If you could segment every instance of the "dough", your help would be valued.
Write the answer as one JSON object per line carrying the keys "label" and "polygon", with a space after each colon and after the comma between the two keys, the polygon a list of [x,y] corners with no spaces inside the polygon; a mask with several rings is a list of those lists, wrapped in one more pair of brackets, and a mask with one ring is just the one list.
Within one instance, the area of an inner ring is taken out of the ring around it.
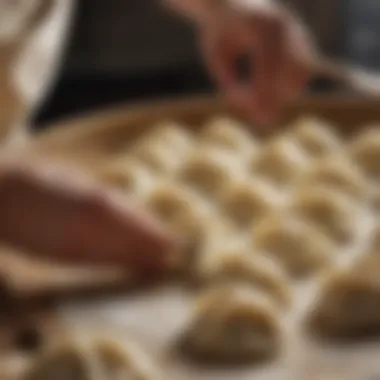
{"label": "dough", "polygon": [[342,269],[336,269],[325,276],[322,281],[317,299],[315,304],[307,318],[307,322],[312,331],[322,337],[335,338],[357,338],[372,337],[380,332],[380,289],[379,285],[380,271],[380,258],[376,255],[365,255],[352,265],[351,267]]}
{"label": "dough", "polygon": [[278,311],[266,296],[249,288],[242,286],[229,286],[215,287],[201,296],[197,307],[190,321],[188,326],[178,340],[178,346],[180,350],[186,357],[201,363],[223,366],[259,362],[274,359],[281,348],[281,331],[279,322],[277,318]]}
{"label": "dough", "polygon": [[243,228],[251,226],[253,223],[257,222],[265,216],[273,211],[275,207],[279,202],[278,195],[272,187],[261,181],[255,181],[243,180],[238,182],[233,182],[226,186],[221,193],[220,204],[222,211],[239,227]]}
{"label": "dough", "polygon": [[125,379],[138,380],[151,380],[159,378],[158,373],[158,368],[155,368],[149,357],[135,346],[128,344],[105,338],[101,339],[97,339],[94,343],[94,349],[102,365],[104,380],[108,379],[111,380]]}
{"label": "dough", "polygon": [[159,377],[157,369],[153,367],[153,363],[149,359],[144,353],[138,350],[136,346],[122,344],[114,340],[103,338],[97,338],[88,336],[74,341],[61,343],[46,351],[41,358],[37,359],[26,372],[21,380],[50,380],[54,379],[87,380],[116,380],[121,379],[144,380],[151,380]]}
{"label": "dough", "polygon": [[329,189],[321,188],[306,189],[298,194],[295,198],[292,206],[295,213],[300,216],[306,221],[313,224],[329,236],[332,240],[338,244],[346,244],[354,240],[356,228],[356,209],[353,204],[348,201],[343,195]]}
{"label": "dough", "polygon": [[163,174],[170,174],[177,170],[180,166],[183,161],[180,156],[177,155],[168,149],[163,145],[157,144],[153,142],[152,143],[146,142],[138,144],[131,150],[131,155],[136,159],[141,162],[145,165],[150,169],[156,173]]}
{"label": "dough", "polygon": [[321,157],[336,153],[342,148],[341,143],[338,137],[334,132],[332,127],[325,122],[311,117],[302,117],[295,122],[290,132],[290,135],[295,141],[306,153],[312,157]]}
{"label": "dough", "polygon": [[150,141],[154,144],[161,146],[169,150],[173,153],[181,157],[185,157],[193,147],[194,143],[194,138],[192,134],[183,126],[179,124],[174,122],[167,121],[159,124],[153,127],[152,131],[149,136]]}
{"label": "dough", "polygon": [[29,369],[26,372],[21,380],[50,380],[54,379],[87,380],[103,380],[100,363],[96,360],[96,356],[86,344],[82,344],[78,342],[72,342],[68,343],[63,343],[46,351],[40,358],[36,359]]}
{"label": "dough", "polygon": [[227,117],[217,117],[208,122],[205,127],[203,132],[201,133],[200,140],[201,144],[205,144],[211,146],[220,147],[232,151],[233,153],[248,157],[256,153],[259,149],[258,144],[248,129],[249,127]]}
{"label": "dough", "polygon": [[173,181],[167,181],[159,183],[146,198],[145,204],[148,209],[165,224],[169,226],[174,232],[178,233],[188,240],[197,240],[206,227],[208,222],[211,217],[211,206],[197,196],[195,192],[180,183]]}
{"label": "dough", "polygon": [[254,253],[252,248],[248,246],[239,239],[228,243],[220,244],[218,248],[214,246],[208,251],[202,253],[201,267],[199,269],[202,280],[205,284],[225,283],[229,282],[234,283],[244,283],[262,291],[266,293],[282,306],[289,306],[291,299],[291,293],[289,280],[281,267],[277,265],[274,261],[262,255],[258,255]]}
{"label": "dough", "polygon": [[354,138],[348,148],[350,155],[354,161],[368,178],[377,182],[380,178],[380,131],[378,126],[373,127],[369,127],[366,131],[362,132]]}
{"label": "dough", "polygon": [[234,155],[222,151],[218,149],[205,148],[203,147],[198,150],[185,164],[179,174],[179,179],[206,196],[213,197],[217,196],[224,186],[241,178],[244,174],[244,169]]}
{"label": "dough", "polygon": [[322,234],[316,229],[298,219],[288,215],[271,217],[264,220],[253,231],[253,242],[255,249],[263,254],[267,255],[279,263],[293,276],[305,276],[313,273],[330,265],[334,254],[334,250],[328,238]]}
{"label": "dough", "polygon": [[305,168],[307,161],[302,151],[294,144],[291,141],[284,138],[279,138],[269,143],[262,151],[257,158],[254,158],[251,163],[251,171],[255,177],[255,175],[259,175],[269,180],[277,186],[288,185],[298,178]]}
{"label": "dough", "polygon": [[301,178],[300,185],[302,187],[314,188],[320,186],[334,189],[343,194],[355,200],[364,200],[368,195],[369,190],[364,179],[359,171],[355,169],[351,163],[346,161],[342,157],[333,155],[329,157],[317,160],[306,174]]}
{"label": "dough", "polygon": [[136,161],[125,157],[121,157],[100,169],[98,177],[104,183],[112,186],[129,193],[132,195],[141,196],[148,192],[152,187],[154,183],[154,175],[143,165]]}

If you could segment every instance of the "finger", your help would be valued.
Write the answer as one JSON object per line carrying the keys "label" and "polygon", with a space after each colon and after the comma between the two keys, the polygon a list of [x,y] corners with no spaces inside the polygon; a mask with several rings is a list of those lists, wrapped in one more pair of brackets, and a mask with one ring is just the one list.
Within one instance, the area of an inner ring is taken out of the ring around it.
{"label": "finger", "polygon": [[237,56],[236,50],[223,39],[207,35],[203,38],[202,45],[202,49],[205,61],[211,75],[224,95],[226,95],[229,100],[235,103],[240,101],[240,89],[238,79],[236,75],[235,66],[236,54]]}
{"label": "finger", "polygon": [[275,120],[278,114],[281,103],[281,94],[279,90],[279,79],[281,78],[284,61],[284,50],[285,46],[284,33],[284,25],[281,18],[268,16],[269,17],[262,16],[262,18],[254,23],[253,29],[257,36],[256,43],[254,47],[255,59],[255,67],[253,79],[251,86],[252,91],[251,94],[252,108],[256,114],[257,121],[261,123],[269,123]]}
{"label": "finger", "polygon": [[307,84],[310,78],[312,57],[311,48],[311,42],[308,40],[307,35],[304,30],[293,24],[288,31],[288,36],[286,46],[286,53],[285,62],[283,70],[283,76],[281,82],[282,92],[285,98],[291,100],[300,93]]}

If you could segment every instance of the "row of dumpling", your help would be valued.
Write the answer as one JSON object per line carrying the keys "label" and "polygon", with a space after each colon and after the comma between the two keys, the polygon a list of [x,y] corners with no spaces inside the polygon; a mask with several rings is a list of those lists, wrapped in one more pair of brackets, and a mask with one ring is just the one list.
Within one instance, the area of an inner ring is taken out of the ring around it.
{"label": "row of dumpling", "polygon": [[[316,225],[335,242],[342,244],[350,243],[355,236],[356,210],[354,200],[361,201],[367,194],[366,184],[357,170],[337,151],[342,151],[341,144],[331,129],[319,123],[302,121],[289,132],[290,137],[284,136],[260,147],[244,128],[228,120],[217,120],[205,129],[197,141],[186,130],[174,125],[156,128],[138,144],[132,153],[141,161],[124,158],[112,166],[115,175],[141,196],[148,207],[165,222],[194,242],[219,219],[225,218],[239,229],[251,229],[252,225],[261,223],[263,227],[253,234],[259,248],[266,245],[261,244],[260,231],[268,230],[264,225],[275,225],[274,219],[266,216],[281,213],[288,221],[290,213]],[[286,184],[286,178],[293,180],[293,196],[288,205],[284,204],[281,190],[276,189],[274,182]],[[310,156],[324,156],[309,166],[304,164],[306,149]],[[255,173],[251,175],[244,164],[250,160],[257,163]],[[297,139],[304,148],[303,153],[293,142]],[[299,236],[292,245],[302,247]],[[176,167],[165,165],[166,161],[173,166],[173,157],[177,158]],[[303,167],[302,175],[295,176]],[[273,183],[264,180],[272,177]],[[154,170],[159,174],[154,177]]]}
{"label": "row of dumpling", "polygon": [[17,380],[40,380],[44,379],[48,380],[59,379],[82,380],[101,380],[136,379],[147,380],[160,379],[159,367],[136,345],[129,342],[120,342],[107,337],[107,338],[91,336],[81,337],[75,336],[75,337],[62,340],[57,339],[50,346],[45,348],[27,367],[19,376]]}
{"label": "row of dumpling", "polygon": [[[295,252],[301,252],[295,261],[302,260],[309,263],[303,265],[313,267],[313,262],[326,262],[326,254],[310,259],[307,249],[300,250],[305,245],[301,240],[310,240],[310,236],[306,238],[306,232],[291,237],[291,228],[286,232],[279,230],[268,233],[268,225],[273,229],[277,223],[275,219],[289,221],[288,208],[293,214],[302,216],[306,221],[315,223],[337,243],[347,243],[353,236],[355,219],[353,215],[354,208],[352,204],[326,188],[332,185],[344,194],[356,199],[363,197],[364,191],[360,176],[342,161],[326,160],[317,162],[299,181],[302,185],[296,186],[294,199],[285,208],[281,191],[276,190],[273,183],[251,177],[259,177],[260,173],[265,177],[280,178],[278,174],[295,173],[299,167],[289,165],[295,163],[294,154],[300,157],[302,153],[294,153],[295,147],[290,140],[280,139],[263,147],[258,146],[244,128],[228,120],[219,120],[206,127],[196,144],[193,137],[184,129],[171,125],[155,129],[137,145],[134,153],[141,161],[133,165],[124,158],[112,167],[116,176],[127,182],[126,186],[131,188],[143,198],[147,207],[168,224],[184,235],[192,242],[197,242],[201,236],[221,219],[227,218],[226,222],[241,230],[257,225],[262,225],[254,234],[255,249],[268,249],[266,240],[284,240],[281,235],[287,235],[289,246],[298,247]],[[337,138],[333,137],[332,131],[314,124],[304,122],[291,131],[313,155],[327,155],[338,148]],[[255,156],[259,158],[261,170],[250,176],[243,164],[250,160],[254,162]],[[176,152],[177,168],[165,166],[157,153],[173,154],[168,162],[173,163],[174,150]],[[324,241],[323,237],[319,238],[316,231],[310,245],[316,244],[312,241]],[[280,257],[285,261],[283,252],[274,252],[276,258]],[[286,215],[279,218],[267,217],[278,213]],[[151,174],[155,170],[161,174],[158,179]],[[326,246],[325,251],[330,253],[333,249]],[[327,187],[319,189],[323,183]],[[301,270],[290,268],[292,272]],[[312,271],[308,268],[302,271]],[[283,227],[288,223],[282,223]]]}
{"label": "row of dumpling", "polygon": [[[215,286],[201,295],[186,328],[177,340],[178,346],[183,354],[198,361],[220,364],[248,362],[254,363],[258,361],[273,359],[282,352],[285,334],[281,310],[276,302],[259,288],[248,287],[243,283],[225,283]],[[370,251],[359,256],[348,265],[333,267],[325,271],[319,279],[316,297],[306,312],[302,321],[301,330],[318,338],[339,339],[372,339],[380,333],[380,289],[379,285],[380,267],[380,257],[377,252]],[[248,263],[245,268],[239,268],[241,272],[248,273]],[[276,289],[280,283],[277,276]]]}

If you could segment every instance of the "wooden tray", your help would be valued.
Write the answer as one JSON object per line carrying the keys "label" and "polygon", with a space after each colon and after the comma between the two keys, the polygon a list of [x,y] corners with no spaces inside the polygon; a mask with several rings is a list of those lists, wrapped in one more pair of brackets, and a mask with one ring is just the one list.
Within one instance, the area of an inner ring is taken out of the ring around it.
{"label": "wooden tray", "polygon": [[[236,117],[241,117],[218,98],[199,97],[193,99],[159,102],[151,105],[123,106],[95,113],[91,115],[57,123],[45,133],[36,136],[18,155],[48,157],[69,162],[88,170],[96,170],[97,166],[125,148],[126,142],[133,140],[157,123],[167,120],[174,120],[186,123],[190,128],[197,129],[213,115],[224,114],[232,114]],[[41,299],[62,297],[119,289],[130,283],[128,277],[114,270],[96,271],[89,269],[82,270],[59,267],[51,263],[43,263],[28,258],[26,254],[15,254],[14,250],[3,248],[0,252],[0,277],[13,297],[20,299],[31,299],[37,301]],[[312,97],[301,99],[286,111],[282,125],[286,126],[287,122],[300,114],[304,115],[311,114],[321,116],[330,120],[345,134],[350,134],[359,126],[380,120],[380,101],[371,101],[352,98],[324,97]],[[264,131],[270,133],[277,131],[278,126]]]}
{"label": "wooden tray", "polygon": [[[142,105],[130,107],[120,107],[77,119],[60,122],[47,132],[34,138],[19,154],[29,158],[34,156],[65,161],[93,172],[97,167],[125,148],[126,142],[132,141],[157,123],[169,120],[183,122],[194,130],[198,128],[212,116],[226,114],[241,117],[216,98],[196,98],[187,100],[173,101],[166,101],[152,105]],[[4,247],[0,252],[0,276],[7,299],[34,303],[63,299],[97,293],[103,295],[112,290],[125,289],[131,285],[129,278],[116,270],[96,271],[90,268],[78,270],[36,260],[9,248]],[[104,327],[104,323],[118,326],[133,335],[134,320],[144,325],[144,333],[138,338],[149,346],[151,335],[157,333],[149,316],[153,315],[170,322],[171,314],[182,301],[181,293],[158,289],[147,295],[146,306],[138,298],[127,299],[121,298],[113,302],[102,300],[92,305],[83,305],[73,304],[63,308],[61,316],[74,323]],[[281,127],[298,115],[317,115],[332,121],[343,134],[350,134],[362,125],[380,120],[380,101],[372,101],[331,97],[333,98],[304,98],[286,111]],[[251,378],[252,373],[248,372],[238,379]],[[235,378],[234,374],[223,374],[222,378]],[[278,127],[265,130],[269,134],[276,131]],[[260,378],[267,379],[266,375],[260,372]],[[156,352],[160,348],[153,345]],[[306,372],[311,368],[305,365]]]}

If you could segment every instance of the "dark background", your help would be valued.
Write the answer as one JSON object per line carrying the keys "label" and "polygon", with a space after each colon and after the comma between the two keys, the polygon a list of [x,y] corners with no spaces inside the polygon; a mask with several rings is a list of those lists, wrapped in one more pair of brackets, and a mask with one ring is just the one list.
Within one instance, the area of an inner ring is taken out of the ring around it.
{"label": "dark background", "polygon": [[[71,35],[71,42],[65,56],[65,62],[53,92],[37,117],[36,124],[44,124],[57,118],[106,106],[115,103],[199,93],[212,92],[213,87],[201,63],[192,26],[160,7],[160,0],[79,0]],[[351,61],[373,68],[379,68],[380,58],[380,31],[380,0],[286,0],[291,2],[312,30],[320,47],[331,56],[346,57]],[[319,77],[312,85],[312,91],[328,91],[334,89],[334,85]]]}

